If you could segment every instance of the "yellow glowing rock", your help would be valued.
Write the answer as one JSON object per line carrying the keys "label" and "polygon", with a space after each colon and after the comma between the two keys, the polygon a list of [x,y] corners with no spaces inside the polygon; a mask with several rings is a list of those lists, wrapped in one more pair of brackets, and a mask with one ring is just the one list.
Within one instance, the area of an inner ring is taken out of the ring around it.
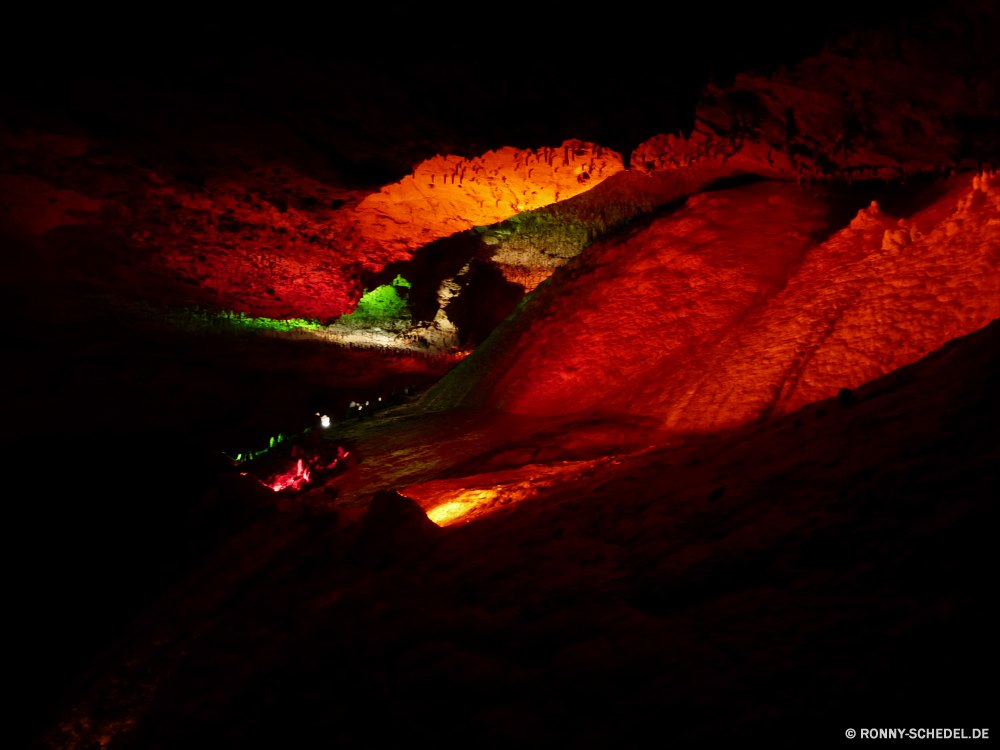
{"label": "yellow glowing rock", "polygon": [[570,139],[557,148],[544,148],[534,151],[507,147],[470,159],[450,155],[433,157],[417,166],[413,174],[365,198],[355,211],[364,239],[413,250],[436,239],[478,226],[489,225],[509,218],[522,211],[533,210],[574,196],[591,188],[624,168],[620,154],[590,143]]}

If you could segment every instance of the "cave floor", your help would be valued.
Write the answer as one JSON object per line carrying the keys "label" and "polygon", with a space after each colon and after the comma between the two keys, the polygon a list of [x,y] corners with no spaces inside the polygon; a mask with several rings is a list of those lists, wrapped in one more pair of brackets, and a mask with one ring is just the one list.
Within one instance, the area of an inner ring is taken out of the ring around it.
{"label": "cave floor", "polygon": [[[658,442],[641,426],[597,425],[589,448],[574,447],[566,421],[505,423],[501,417],[387,411],[367,422],[343,423],[329,437],[351,443],[361,461],[341,478],[343,493],[327,505],[290,504],[245,527],[192,575],[161,598],[94,667],[79,698],[43,744],[52,747],[306,747],[321,742],[346,747],[392,747],[419,742],[486,746],[636,746],[654,732],[666,742],[767,737],[774,746],[796,746],[805,727],[820,745],[840,738],[847,726],[915,726],[990,715],[977,676],[992,668],[995,592],[991,579],[991,533],[996,528],[998,399],[994,381],[1000,354],[1000,327],[995,323],[855,392],[861,403],[818,402],[772,422],[723,435]],[[360,500],[373,488],[396,488],[425,506],[434,494],[488,483],[501,493],[547,471],[554,477],[473,519],[438,529],[406,513],[379,529],[364,518]],[[268,491],[240,487],[248,502]]]}

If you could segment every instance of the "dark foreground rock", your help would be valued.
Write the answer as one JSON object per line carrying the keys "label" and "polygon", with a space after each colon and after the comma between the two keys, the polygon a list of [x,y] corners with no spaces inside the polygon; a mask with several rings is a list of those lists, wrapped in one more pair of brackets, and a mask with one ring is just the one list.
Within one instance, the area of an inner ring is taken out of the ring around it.
{"label": "dark foreground rock", "polygon": [[[637,746],[655,735],[659,742],[766,738],[771,746],[797,746],[806,732],[815,746],[839,740],[849,726],[973,726],[985,722],[990,701],[979,679],[995,667],[991,536],[997,523],[998,394],[994,384],[1000,364],[1000,323],[951,343],[903,372],[856,389],[858,404],[843,410],[830,398],[758,428],[620,455],[600,470],[466,524],[433,531],[419,509],[394,493],[379,494],[366,519],[347,511],[332,524],[277,514],[245,530],[122,641],[41,748],[394,747],[431,743],[482,747]],[[407,551],[360,570],[352,550]]]}

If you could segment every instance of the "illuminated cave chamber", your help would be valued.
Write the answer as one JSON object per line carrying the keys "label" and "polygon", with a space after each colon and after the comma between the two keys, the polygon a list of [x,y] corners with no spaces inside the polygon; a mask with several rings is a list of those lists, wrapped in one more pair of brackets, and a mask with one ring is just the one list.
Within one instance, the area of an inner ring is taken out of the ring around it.
{"label": "illuminated cave chamber", "polygon": [[[582,242],[563,254],[549,255],[541,243],[528,244],[519,256],[492,251],[499,235],[509,235],[534,211],[587,191],[624,169],[620,155],[594,144],[568,140],[560,147],[529,151],[507,147],[471,160],[441,155],[416,166],[412,175],[365,198],[355,209],[355,222],[365,245],[391,248],[405,258],[377,271],[376,278],[388,278],[398,269],[392,282],[380,285],[363,297],[356,312],[340,319],[332,331],[347,327],[356,335],[375,334],[372,339],[400,345],[420,345],[437,350],[479,343],[512,309],[520,298],[516,285],[527,291],[582,249]],[[396,304],[394,292],[404,271],[417,276],[423,299],[415,307],[425,316],[415,319],[413,307]],[[387,326],[361,323],[380,317],[365,311],[365,305],[395,305],[396,312],[381,315]],[[424,256],[414,264],[410,257],[432,243],[466,232],[469,236],[424,250]],[[548,234],[558,233],[563,226],[557,221]],[[385,302],[375,302],[375,295],[384,295]]]}
{"label": "illuminated cave chamber", "polygon": [[[242,184],[208,182],[198,195],[178,196],[170,189],[173,217],[184,216],[183,235],[162,231],[138,239],[158,250],[154,266],[199,287],[208,305],[235,307],[241,315],[303,318],[334,323],[327,329],[301,325],[295,330],[332,343],[441,352],[480,342],[528,291],[583,248],[588,236],[569,219],[533,216],[534,210],[585,192],[623,169],[620,155],[593,144],[567,140],[561,147],[532,150],[505,148],[471,159],[441,156],[416,165],[413,174],[370,195],[334,191],[286,170],[251,172]],[[393,290],[406,289],[394,280],[411,276],[418,287],[411,305],[395,303]],[[339,264],[344,253],[357,253],[364,282],[346,276]],[[542,229],[533,240],[512,249],[528,224]],[[293,183],[297,197],[274,198],[274,190]],[[203,232],[205,247],[192,242],[192,230]],[[445,311],[467,286],[466,298]]]}
{"label": "illuminated cave chamber", "polygon": [[[245,78],[248,106],[207,84],[194,102],[219,97],[231,142],[198,143],[184,117],[132,142],[95,116],[66,135],[29,127],[3,130],[0,228],[12,251],[7,298],[24,314],[10,328],[8,423],[10,474],[45,478],[17,501],[34,548],[24,559],[53,566],[29,610],[52,629],[31,654],[55,654],[25,673],[60,690],[87,659],[96,659],[45,719],[44,748],[221,747],[399,746],[414,742],[511,747],[640,746],[657,730],[670,742],[759,738],[791,726],[861,720],[872,706],[927,715],[948,701],[978,708],[986,702],[970,674],[988,641],[990,529],[995,528],[996,366],[1000,335],[1000,137],[996,45],[978,38],[979,21],[957,37],[947,24],[849,35],[796,64],[710,81],[674,125],[625,129],[646,101],[637,86],[615,100],[615,75],[590,88],[543,87],[517,105],[439,107],[462,96],[413,88],[451,85],[418,71],[394,100],[377,98],[392,81],[353,67],[309,76],[309,68]],[[611,103],[579,131],[554,115],[565,97]],[[315,116],[305,104],[331,80],[354,89]],[[74,655],[66,644],[91,621],[96,633]],[[504,86],[532,86],[530,74],[503,71]],[[509,33],[539,38],[529,19]],[[80,98],[105,107],[99,85]],[[517,122],[493,130],[499,112]]]}
{"label": "illuminated cave chamber", "polygon": [[924,356],[953,338],[975,331],[1000,315],[1000,270],[995,252],[1000,242],[1000,192],[993,174],[955,176],[941,187],[941,195],[918,213],[898,219],[883,213],[875,202],[822,242],[813,239],[824,227],[829,191],[771,182],[698,195],[674,214],[646,224],[615,243],[599,244],[574,265],[561,286],[539,289],[477,357],[491,357],[488,368],[475,369],[473,359],[449,375],[428,398],[446,403],[486,403],[521,414],[560,415],[591,411],[655,416],[669,432],[706,432],[745,425],[835,395],[841,387],[855,387]]}

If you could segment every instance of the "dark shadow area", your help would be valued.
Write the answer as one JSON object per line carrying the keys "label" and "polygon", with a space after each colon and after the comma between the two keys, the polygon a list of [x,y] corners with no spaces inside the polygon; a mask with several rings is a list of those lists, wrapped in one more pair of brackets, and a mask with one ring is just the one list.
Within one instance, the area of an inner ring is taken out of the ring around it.
{"label": "dark shadow area", "polygon": [[412,285],[408,293],[408,300],[414,320],[432,321],[439,307],[437,295],[442,281],[456,276],[480,251],[482,244],[478,235],[468,232],[462,232],[430,243],[418,249],[410,260],[389,263],[380,272],[362,276],[363,287],[369,290],[392,282],[399,274]]}
{"label": "dark shadow area", "polygon": [[72,287],[35,287],[6,293],[4,299],[36,314],[18,320],[5,315],[0,331],[0,357],[6,362],[0,381],[4,394],[4,446],[0,454],[9,502],[8,552],[15,564],[11,602],[15,654],[7,676],[18,688],[12,707],[11,747],[19,747],[44,724],[55,720],[71,681],[119,635],[125,624],[200,558],[223,545],[240,527],[258,517],[241,502],[215,498],[204,509],[204,496],[218,474],[234,472],[223,455],[267,448],[269,437],[317,426],[317,411],[340,420],[351,400],[373,401],[405,386],[430,384],[442,371],[418,361],[393,373],[382,352],[344,349],[306,341],[183,334],[104,314],[84,296],[73,298]]}
{"label": "dark shadow area", "polygon": [[[129,697],[159,679],[157,704],[111,747],[267,747],[435,745],[628,747],[666,728],[669,740],[782,738],[826,726],[840,740],[846,727],[920,721],[981,723],[990,707],[980,681],[995,672],[991,529],[995,529],[997,391],[977,381],[997,361],[972,358],[913,397],[910,370],[761,437],[758,452],[733,463],[721,453],[661,464],[601,464],[575,488],[540,491],[526,514],[441,533],[408,501],[381,528],[373,522],[348,574],[338,568],[360,505],[340,509],[284,545],[281,526],[266,494],[221,455],[263,448],[271,436],[313,428],[321,413],[340,420],[353,400],[397,405],[440,378],[450,365],[388,351],[337,348],[317,341],[208,334],[129,313],[128,304],[238,306],[238,296],[219,300],[195,279],[142,276],[143,257],[126,234],[106,231],[111,195],[130,210],[169,182],[114,181],[124,193],[105,193],[105,177],[141,168],[184,183],[198,203],[216,178],[284,167],[345,192],[297,199],[282,182],[255,196],[276,227],[298,208],[353,206],[349,188],[378,189],[437,153],[474,157],[501,147],[538,148],[578,137],[624,154],[657,133],[691,133],[698,98],[708,80],[724,85],[740,72],[770,73],[813,54],[846,32],[896,24],[943,2],[849,2],[808,15],[799,5],[680,8],[629,3],[592,12],[562,3],[438,8],[421,3],[199,16],[157,10],[155,22],[82,6],[69,14],[10,12],[0,56],[0,127],[12,132],[87,136],[90,149],[65,159],[49,187],[107,201],[32,240],[3,236],[0,281],[0,464],[11,514],[4,522],[13,565],[11,746],[23,745],[99,679],[120,679],[108,649],[153,644],[159,633],[134,625],[151,603],[250,527],[281,550],[273,559],[233,552],[231,572],[205,581],[227,591],[193,628],[172,608],[156,612],[176,632],[175,656],[142,664],[114,689]],[[490,263],[479,235],[461,232],[361,278],[368,290],[404,276],[414,318],[433,320],[441,283],[472,264],[448,310],[466,345],[479,345],[516,307],[524,292]],[[455,460],[454,474],[603,458],[649,447],[612,436],[586,442],[582,423],[552,434],[503,435],[508,444]],[[931,203],[942,188],[929,174],[890,184],[879,181],[830,186],[825,240],[875,199],[890,217],[908,216]],[[394,489],[415,480],[405,471],[463,443],[414,412],[370,440],[386,444],[376,480]],[[1000,144],[997,117],[961,119],[960,170],[995,162]],[[618,225],[598,239],[613,243],[684,207],[684,198]],[[123,704],[101,697],[93,710],[94,727],[129,719]],[[758,515],[782,502],[777,542],[763,541]],[[708,186],[707,191],[754,185],[759,176],[739,174]],[[363,262],[338,262],[340,246],[323,248],[354,283]],[[31,176],[18,155],[0,165],[6,175]],[[758,101],[743,93],[730,103],[751,119]],[[486,432],[475,414],[454,432]],[[686,545],[698,546],[691,560],[669,558]],[[225,217],[211,231],[236,232]]]}
{"label": "dark shadow area", "polygon": [[888,182],[881,180],[857,181],[850,184],[840,183],[829,185],[827,202],[829,207],[826,217],[827,225],[824,230],[813,237],[814,241],[821,242],[848,226],[860,210],[868,208],[873,201],[877,201],[882,212],[892,217],[908,217],[934,202],[945,189],[945,181],[938,179],[931,172],[912,176],[904,182]]}
{"label": "dark shadow area", "polygon": [[962,134],[959,150],[959,157],[962,161],[962,167],[971,168],[995,170],[1000,162],[1000,117],[985,117],[956,116],[953,121]]}
{"label": "dark shadow area", "polygon": [[449,318],[459,328],[462,346],[479,346],[490,334],[517,306],[524,296],[524,288],[520,285],[506,280],[501,271],[491,263],[476,259],[472,264],[470,280],[458,296],[449,303],[447,310]]}
{"label": "dark shadow area", "polygon": [[[124,625],[191,563],[192,544],[197,533],[187,527],[188,516],[214,479],[216,467],[211,459],[179,433],[81,433],[54,422],[44,436],[6,447],[0,454],[0,472],[6,478],[9,516],[7,550],[15,564],[10,601],[17,603],[7,620],[14,652],[7,678],[18,686],[13,698],[10,747],[19,747],[44,723],[56,720],[69,684],[119,635]],[[224,528],[230,519],[216,519]]]}
{"label": "dark shadow area", "polygon": [[[150,669],[165,671],[165,683],[133,729],[116,740],[126,747],[165,746],[307,747],[331,741],[347,746],[394,747],[420,736],[445,746],[471,742],[489,747],[640,746],[655,732],[673,744],[746,744],[763,735],[773,747],[798,747],[805,732],[816,747],[842,743],[846,727],[984,726],[992,702],[977,676],[995,668],[991,530],[997,523],[994,423],[998,405],[990,374],[997,367],[998,329],[995,324],[918,363],[919,376],[893,393],[843,409],[833,398],[778,419],[773,425],[629,457],[586,478],[570,492],[545,492],[515,511],[444,532],[431,526],[412,501],[381,492],[375,513],[351,525],[314,521],[258,569],[251,553],[233,553],[230,567],[247,566],[206,633],[179,613],[162,612],[158,624],[178,633],[178,657],[148,657]],[[547,433],[526,445],[516,440],[502,449],[546,450]],[[417,442],[445,434],[426,424],[410,436]],[[486,451],[481,469],[494,470],[504,455]]]}
{"label": "dark shadow area", "polygon": [[770,179],[761,175],[749,174],[738,174],[718,179],[700,191],[705,192],[719,191],[751,185]]}
{"label": "dark shadow area", "polygon": [[[337,6],[312,13],[307,23],[297,14],[199,14],[198,19],[158,14],[154,22],[89,11],[39,18],[34,10],[19,8],[7,22],[21,33],[3,49],[4,81],[0,93],[28,106],[6,107],[2,121],[10,127],[44,129],[53,122],[72,122],[116,152],[126,148],[157,171],[175,169],[178,149],[190,154],[184,172],[205,178],[240,169],[238,150],[267,155],[308,174],[332,171],[345,183],[376,187],[440,151],[472,157],[503,146],[534,149],[577,137],[618,151],[627,160],[635,145],[658,133],[690,132],[701,87],[711,79],[723,85],[741,71],[770,72],[823,50],[823,45],[856,28],[873,28],[942,3],[936,2],[871,4],[853,0],[818,20],[795,5],[733,7],[722,14],[699,6],[652,9],[642,2],[617,6],[604,23],[591,13],[575,13],[556,1],[502,9],[401,4],[375,8]],[[650,38],[640,40],[624,29],[638,21]],[[487,29],[514,28],[500,43]],[[654,43],[669,28],[671,44]],[[212,141],[225,145],[227,153],[212,148]]]}

